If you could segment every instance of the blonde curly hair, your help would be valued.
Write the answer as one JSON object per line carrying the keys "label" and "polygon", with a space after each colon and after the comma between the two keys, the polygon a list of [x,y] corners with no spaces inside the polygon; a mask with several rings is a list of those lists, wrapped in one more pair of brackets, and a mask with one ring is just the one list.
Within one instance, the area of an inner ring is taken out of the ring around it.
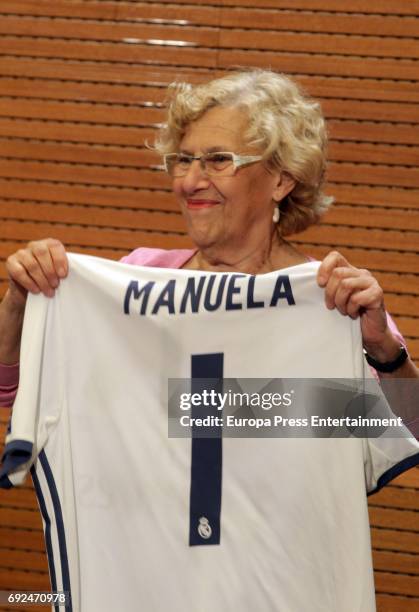
{"label": "blonde curly hair", "polygon": [[224,77],[196,86],[186,83],[174,83],[169,86],[168,115],[167,121],[158,132],[153,148],[162,154],[177,152],[188,125],[199,118],[208,110],[216,106],[239,108],[247,112],[249,126],[244,136],[246,142],[250,145],[259,147],[268,166],[289,174],[296,182],[295,187],[281,203],[280,230],[283,236],[302,231],[319,220],[334,200],[322,193],[326,164],[327,132],[320,104],[302,92],[295,82],[284,75],[265,70],[256,69],[231,73]]}

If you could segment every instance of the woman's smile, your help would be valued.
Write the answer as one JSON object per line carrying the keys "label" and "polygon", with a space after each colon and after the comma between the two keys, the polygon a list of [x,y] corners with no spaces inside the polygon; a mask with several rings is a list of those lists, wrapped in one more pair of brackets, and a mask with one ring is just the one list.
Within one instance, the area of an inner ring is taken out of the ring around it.
{"label": "woman's smile", "polygon": [[205,198],[186,199],[187,208],[191,210],[199,210],[203,209],[212,208],[215,206],[220,205],[220,202],[218,201]]}

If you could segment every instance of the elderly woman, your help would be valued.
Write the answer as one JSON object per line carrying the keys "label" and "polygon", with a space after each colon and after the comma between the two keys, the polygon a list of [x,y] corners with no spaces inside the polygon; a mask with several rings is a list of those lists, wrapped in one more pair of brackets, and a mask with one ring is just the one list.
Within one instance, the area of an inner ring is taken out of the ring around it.
{"label": "elderly woman", "polygon": [[[114,562],[118,588],[130,570],[123,564],[135,548],[134,574],[140,564],[138,600],[145,610],[187,610],[205,612],[271,610],[335,612],[370,611],[375,610],[364,482],[369,467],[364,467],[363,440],[250,440],[242,444],[222,444],[226,457],[221,504],[221,450],[209,455],[207,445],[192,446],[200,452],[202,488],[215,479],[217,495],[207,495],[207,507],[214,505],[215,524],[223,511],[221,541],[208,542],[218,546],[187,545],[185,530],[189,518],[185,498],[193,487],[194,459],[188,460],[188,445],[181,446],[182,483],[163,460],[164,479],[136,483],[137,471],[131,464],[127,469],[140,493],[138,498],[154,517],[137,520],[136,502],[128,508],[121,567]],[[244,273],[256,275],[306,263],[307,257],[286,241],[286,236],[301,231],[317,221],[331,202],[322,192],[325,169],[326,130],[318,103],[304,96],[290,79],[264,70],[233,74],[202,86],[178,85],[173,88],[167,123],[154,145],[162,155],[195,250],[138,249],[123,259],[126,263],[169,268]],[[418,377],[418,371],[407,354],[397,330],[385,313],[382,290],[370,272],[355,268],[336,250],[325,257],[318,270],[318,284],[323,287],[327,309],[337,308],[341,314],[360,319],[364,345],[369,361],[383,377]],[[52,297],[68,270],[65,248],[58,240],[34,241],[8,258],[9,287],[0,309],[0,404],[11,404],[16,391],[23,312],[28,291]],[[152,431],[133,429],[135,455],[146,438],[146,449],[153,445]],[[160,437],[151,463],[156,464],[175,447]],[[390,447],[384,463],[379,450],[377,462],[390,466],[393,477],[401,463]],[[211,537],[211,520],[199,513],[198,535],[202,540]],[[114,551],[106,536],[97,548],[112,567]],[[105,494],[106,502],[99,515],[113,518],[114,507]],[[417,461],[414,442],[406,455],[411,466]],[[156,519],[157,507],[164,506],[164,525]],[[351,486],[344,475],[355,474],[357,486]],[[162,503],[149,502],[158,488]],[[141,536],[134,539],[131,532],[141,523]],[[121,554],[119,534],[114,548]],[[99,609],[115,609],[107,603]],[[73,576],[81,575],[78,564]],[[97,494],[93,485],[90,500]]]}
{"label": "elderly woman", "polygon": [[[154,249],[138,249],[122,261],[134,264],[211,271],[237,271],[250,274],[259,274],[303,263],[308,259],[285,239],[287,235],[302,231],[319,220],[332,201],[322,193],[326,160],[326,130],[319,104],[303,94],[290,78],[267,71],[251,71],[235,73],[196,87],[185,84],[173,85],[167,123],[159,135],[155,147],[164,157],[165,167],[172,179],[174,192],[186,221],[188,233],[196,246],[194,250],[163,251]],[[409,357],[394,324],[385,312],[383,292],[376,279],[367,270],[355,268],[336,250],[326,256],[319,268],[318,283],[324,289],[326,306],[352,318],[360,317],[363,341],[369,363],[384,377],[419,378],[419,372]],[[68,270],[65,249],[58,240],[48,239],[32,242],[8,258],[9,287],[0,308],[0,403],[11,403],[16,389],[21,329],[27,292],[42,293],[51,298]]]}

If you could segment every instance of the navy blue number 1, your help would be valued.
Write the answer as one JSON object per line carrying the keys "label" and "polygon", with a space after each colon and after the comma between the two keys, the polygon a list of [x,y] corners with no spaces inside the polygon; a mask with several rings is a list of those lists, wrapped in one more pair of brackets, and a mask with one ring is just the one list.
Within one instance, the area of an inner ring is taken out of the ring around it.
{"label": "navy blue number 1", "polygon": [[[191,477],[190,499],[190,517],[189,546],[220,544],[220,536],[221,490],[222,484],[222,427],[214,426],[210,430],[211,437],[198,437],[203,428],[192,427]],[[223,388],[223,375],[224,353],[214,353],[212,354],[200,354],[191,356],[191,392],[201,394],[205,391],[221,393]],[[220,417],[223,413],[214,405],[203,407],[192,407],[191,417]]]}

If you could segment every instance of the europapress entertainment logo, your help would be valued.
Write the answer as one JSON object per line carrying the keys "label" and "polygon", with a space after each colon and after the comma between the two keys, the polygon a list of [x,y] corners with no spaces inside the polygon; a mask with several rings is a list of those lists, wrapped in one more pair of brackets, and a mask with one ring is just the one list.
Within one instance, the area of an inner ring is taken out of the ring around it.
{"label": "europapress entertainment logo", "polygon": [[325,437],[405,437],[410,435],[404,426],[402,418],[393,412],[376,381],[344,379],[170,379],[168,390],[168,437]]}

